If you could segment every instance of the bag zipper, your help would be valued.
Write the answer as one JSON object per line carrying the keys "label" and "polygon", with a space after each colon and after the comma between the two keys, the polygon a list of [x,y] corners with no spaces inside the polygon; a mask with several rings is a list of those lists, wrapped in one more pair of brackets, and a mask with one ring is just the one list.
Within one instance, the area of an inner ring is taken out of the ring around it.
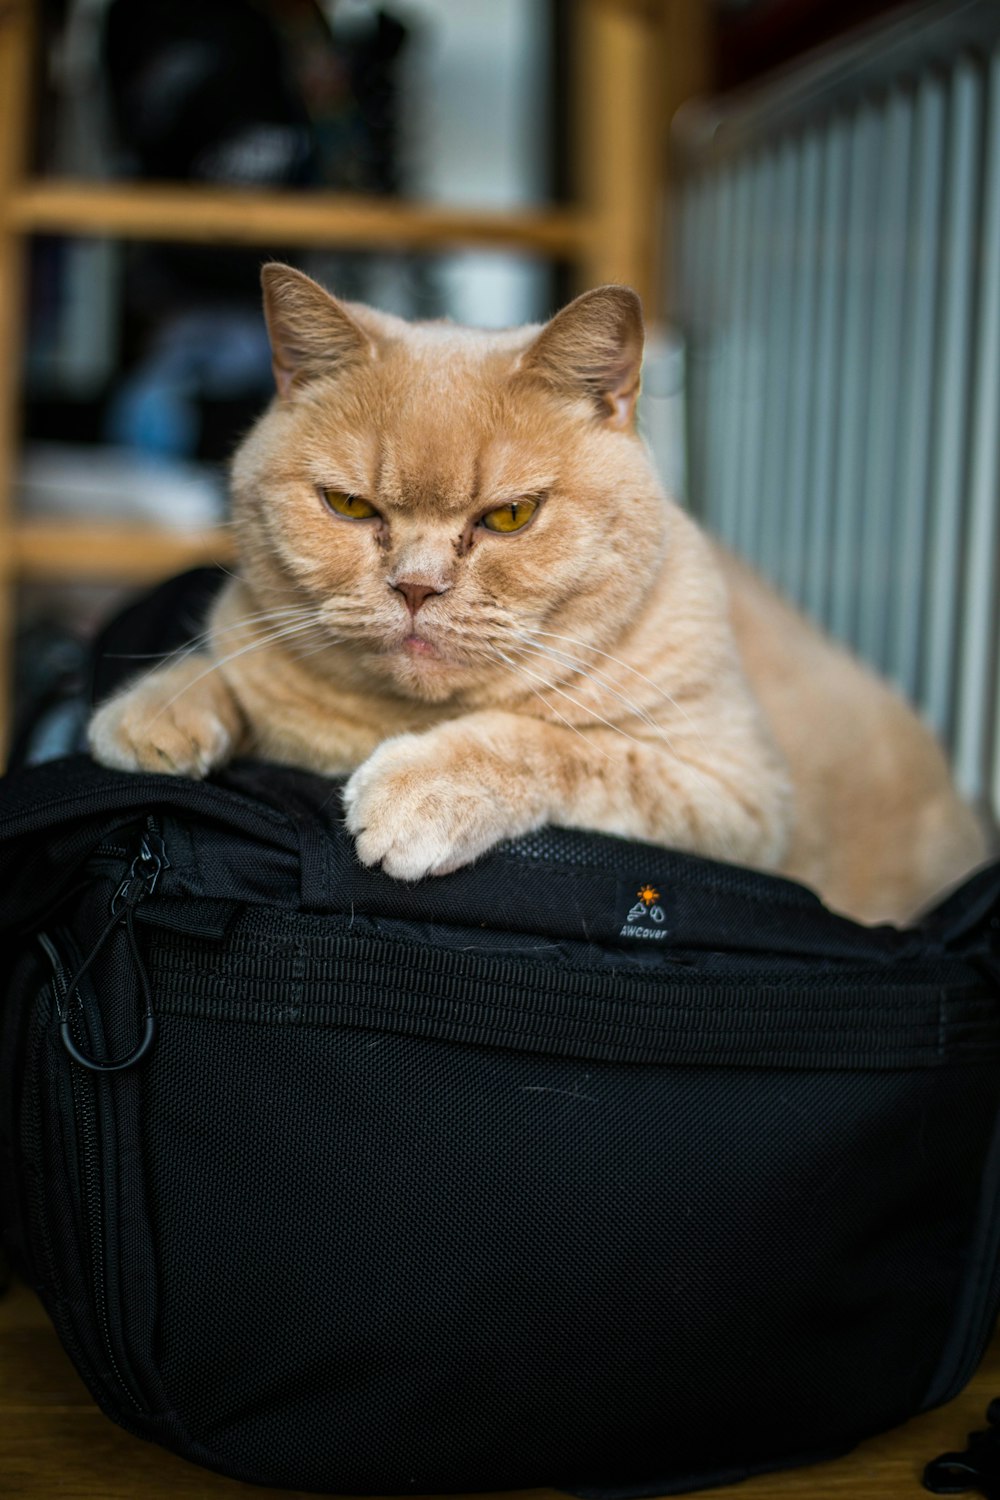
{"label": "bag zipper", "polygon": [[[104,1194],[101,1179],[94,1084],[84,1082],[84,1073],[72,1066],[69,1071],[77,1138],[77,1156],[81,1171],[87,1240],[90,1252],[90,1275],[98,1324],[105,1353],[117,1386],[137,1412],[145,1413],[146,1409],[122,1373],[115,1355],[109,1316],[105,1260],[105,1231]],[[68,1006],[70,993],[69,975],[55,945],[45,933],[38,933],[38,940],[51,965],[58,1007],[61,1012]],[[80,1045],[87,1045],[82,1005],[65,1024],[72,1024]]]}
{"label": "bag zipper", "polygon": [[[127,874],[118,887],[110,903],[110,918],[90,952],[67,983],[66,993],[58,1009],[60,1033],[65,1049],[76,1063],[89,1070],[102,1073],[126,1071],[140,1061],[153,1042],[156,1027],[150,984],[134,932],[134,914],[139,905],[154,892],[161,874],[170,864],[164,843],[154,819],[150,816]],[[68,1007],[74,991],[78,992],[81,981],[112,933],[120,925],[124,926],[143,994],[145,1014],[143,1035],[133,1051],[121,1060],[98,1060],[83,1051],[73,1036]]]}

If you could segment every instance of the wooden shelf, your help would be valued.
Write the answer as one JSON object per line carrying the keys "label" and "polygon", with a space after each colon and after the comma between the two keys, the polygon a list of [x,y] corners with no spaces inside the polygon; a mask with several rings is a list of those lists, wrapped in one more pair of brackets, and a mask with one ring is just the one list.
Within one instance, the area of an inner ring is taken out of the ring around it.
{"label": "wooden shelf", "polygon": [[590,229],[585,216],[567,209],[489,211],[309,191],[281,192],[242,191],[140,183],[94,184],[63,180],[43,180],[27,183],[11,192],[6,214],[7,226],[15,231],[205,242],[336,247],[430,249],[466,246],[513,248],[562,259],[578,259],[588,244]]}
{"label": "wooden shelf", "polygon": [[33,581],[104,580],[142,583],[156,581],[170,573],[204,563],[228,563],[234,558],[232,534],[226,528],[186,531],[116,521],[76,523],[59,520],[20,521],[11,529],[7,570],[16,578]]}

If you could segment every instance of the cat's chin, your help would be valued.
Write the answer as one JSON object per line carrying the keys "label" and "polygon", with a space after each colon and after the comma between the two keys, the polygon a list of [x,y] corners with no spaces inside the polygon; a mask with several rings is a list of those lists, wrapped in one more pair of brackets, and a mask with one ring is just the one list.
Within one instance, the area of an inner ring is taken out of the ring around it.
{"label": "cat's chin", "polygon": [[468,670],[465,665],[443,655],[439,647],[421,637],[409,636],[377,658],[380,674],[389,678],[395,690],[407,697],[435,703],[444,702],[458,695],[468,684]]}

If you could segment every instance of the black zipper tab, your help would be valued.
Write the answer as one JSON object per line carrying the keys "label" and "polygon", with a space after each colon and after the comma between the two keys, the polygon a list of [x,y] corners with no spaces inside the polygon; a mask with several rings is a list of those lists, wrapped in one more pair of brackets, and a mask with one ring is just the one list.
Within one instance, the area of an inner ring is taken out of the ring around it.
{"label": "black zipper tab", "polygon": [[[110,919],[88,956],[79,967],[68,985],[59,1010],[60,1033],[64,1047],[74,1061],[92,1071],[103,1073],[124,1071],[138,1063],[149,1049],[154,1038],[156,1024],[149,981],[134,931],[134,912],[141,902],[153,894],[162,872],[170,864],[161,835],[150,817],[141,838],[139,848],[131,863],[128,874],[116,890],[110,905]],[[73,1036],[69,1022],[69,1004],[82,979],[114,930],[120,925],[124,926],[143,995],[145,1013],[143,1034],[133,1051],[120,1061],[101,1061],[90,1057],[79,1048]]]}
{"label": "black zipper tab", "polygon": [[161,874],[170,864],[162,838],[151,820],[141,837],[139,851],[132,861],[129,873],[117,889],[111,903],[111,913],[115,916],[122,916],[127,908],[133,908],[148,896],[153,894]]}

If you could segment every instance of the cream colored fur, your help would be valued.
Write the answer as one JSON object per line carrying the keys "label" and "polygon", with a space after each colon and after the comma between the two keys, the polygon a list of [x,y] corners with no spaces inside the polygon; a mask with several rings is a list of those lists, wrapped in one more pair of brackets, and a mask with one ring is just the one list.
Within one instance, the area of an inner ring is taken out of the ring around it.
{"label": "cream colored fur", "polygon": [[[776,871],[810,882],[835,908],[866,920],[903,919],[983,857],[981,834],[951,788],[943,757],[914,715],[884,687],[713,545],[662,492],[632,421],[643,335],[637,299],[625,288],[603,288],[579,298],[546,326],[490,335],[440,323],[412,324],[334,299],[299,272],[272,264],[263,276],[278,395],[235,455],[232,490],[241,569],[214,606],[203,647],[144,676],[98,710],[89,729],[94,756],[109,766],[201,776],[237,753],[250,752],[329,774],[350,773],[344,805],[360,858],[406,880],[454,870],[505,838],[551,823],[633,837]],[[521,496],[540,502],[528,526],[505,535],[485,528],[483,514]],[[330,490],[366,498],[378,514],[358,521],[333,513],[323,497]]]}

